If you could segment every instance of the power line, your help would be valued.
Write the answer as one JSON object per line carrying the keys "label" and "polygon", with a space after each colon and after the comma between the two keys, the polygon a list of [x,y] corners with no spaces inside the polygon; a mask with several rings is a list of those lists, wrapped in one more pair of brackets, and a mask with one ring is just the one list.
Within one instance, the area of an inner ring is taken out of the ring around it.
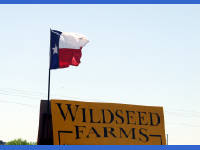
{"label": "power line", "polygon": [[[20,97],[27,98],[32,100],[38,98],[36,99],[41,99],[41,97],[46,97],[47,95],[47,93],[36,91],[28,90],[30,91],[19,89],[10,88],[4,89],[0,88],[0,95],[15,96]],[[173,115],[187,117],[200,117],[200,112],[192,110],[176,109],[168,109],[164,111],[167,113],[173,113]],[[101,101],[97,98],[83,98],[71,96],[67,96],[62,94],[54,94],[51,96],[56,97],[66,97],[72,99],[81,100],[85,99],[84,100],[92,101],[96,100]]]}
{"label": "power line", "polygon": [[8,101],[0,100],[0,103],[8,103],[20,105],[30,107],[36,107],[36,106],[28,104],[16,102],[14,101]]}

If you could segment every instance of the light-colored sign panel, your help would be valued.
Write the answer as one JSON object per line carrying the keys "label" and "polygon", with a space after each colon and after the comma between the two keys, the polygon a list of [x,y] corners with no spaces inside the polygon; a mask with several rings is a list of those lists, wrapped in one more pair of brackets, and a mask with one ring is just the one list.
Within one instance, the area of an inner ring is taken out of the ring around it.
{"label": "light-colored sign panel", "polygon": [[51,105],[53,128],[53,139],[55,145],[166,145],[164,122],[163,108],[161,107],[146,106],[134,105],[118,104],[114,103],[100,103],[86,102],[63,100],[51,100]]}

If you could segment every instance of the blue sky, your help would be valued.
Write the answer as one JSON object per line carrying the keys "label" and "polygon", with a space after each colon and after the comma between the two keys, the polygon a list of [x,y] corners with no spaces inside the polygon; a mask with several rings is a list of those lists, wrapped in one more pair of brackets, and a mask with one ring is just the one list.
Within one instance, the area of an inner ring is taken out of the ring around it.
{"label": "blue sky", "polygon": [[200,36],[200,20],[199,22],[200,9],[200,5],[0,5],[0,17],[1,23],[0,34],[0,49],[1,53],[0,58],[1,75],[0,96],[0,112],[1,116],[0,133],[0,140],[8,141],[12,139],[21,137],[30,141],[36,141],[37,137],[40,99],[47,99],[47,93],[48,72],[49,58],[49,32],[50,28],[68,32],[77,32],[86,35],[90,41],[83,51],[82,62],[79,67],[70,67],[65,69],[53,70],[51,73],[51,98],[91,101],[98,102],[110,102],[143,105],[163,106],[165,111],[165,119],[166,131],[169,135],[169,144],[200,144],[198,134],[200,134],[200,113],[199,109],[200,103],[200,68],[200,50],[199,40]]}

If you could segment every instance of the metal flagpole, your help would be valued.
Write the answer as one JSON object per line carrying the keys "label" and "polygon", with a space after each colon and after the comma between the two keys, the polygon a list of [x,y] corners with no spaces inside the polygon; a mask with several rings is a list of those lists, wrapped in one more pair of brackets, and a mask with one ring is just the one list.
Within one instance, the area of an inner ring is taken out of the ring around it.
{"label": "metal flagpole", "polygon": [[51,70],[50,72],[51,68],[50,70],[51,60],[51,28],[50,31],[50,45],[49,58],[49,70],[48,83],[48,100],[47,111],[49,115],[50,110],[49,112],[50,108],[50,99],[49,101],[50,97],[50,80]]}
{"label": "metal flagpole", "polygon": [[48,106],[47,111],[49,114],[50,102],[49,98],[50,96],[50,69],[49,67],[49,71],[48,84],[48,103],[47,108]]}

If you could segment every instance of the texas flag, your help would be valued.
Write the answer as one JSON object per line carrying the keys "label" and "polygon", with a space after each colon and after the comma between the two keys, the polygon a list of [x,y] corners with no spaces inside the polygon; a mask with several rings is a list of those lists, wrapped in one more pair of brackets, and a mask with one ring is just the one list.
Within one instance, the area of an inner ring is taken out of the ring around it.
{"label": "texas flag", "polygon": [[80,34],[67,32],[62,32],[55,30],[51,30],[50,52],[50,53],[50,69],[54,69],[63,68],[69,67],[70,65],[77,66],[80,64],[80,59],[82,55],[81,49],[89,42],[85,36]]}

